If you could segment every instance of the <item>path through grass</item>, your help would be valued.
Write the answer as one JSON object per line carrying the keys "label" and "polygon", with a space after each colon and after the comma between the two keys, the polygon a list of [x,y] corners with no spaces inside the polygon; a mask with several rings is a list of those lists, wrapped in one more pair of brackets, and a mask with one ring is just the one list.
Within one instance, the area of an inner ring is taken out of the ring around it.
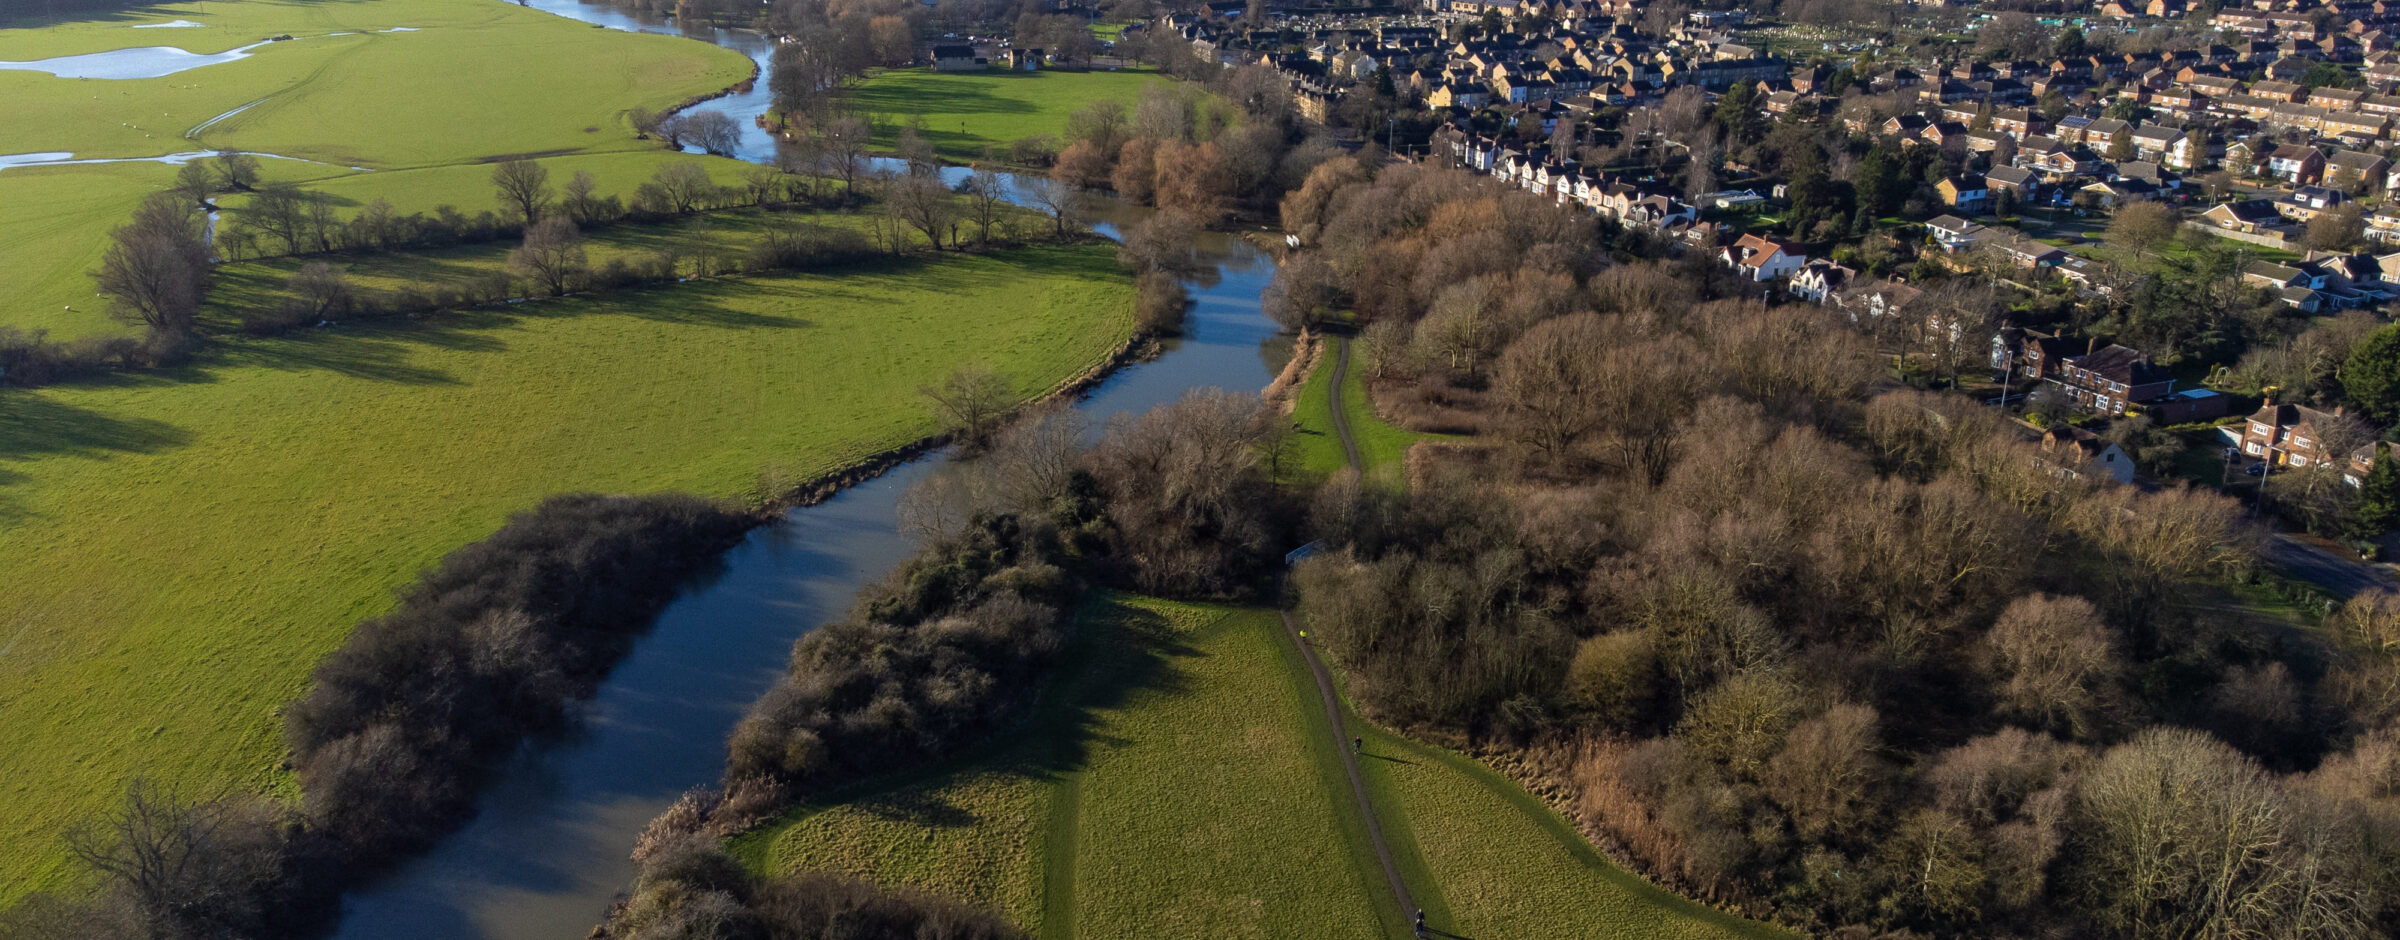
{"label": "path through grass", "polygon": [[[997,909],[1047,940],[1081,936],[1407,937],[1408,919],[1392,905],[1341,769],[1341,756],[1304,661],[1273,612],[1109,595],[1086,606],[1060,673],[1020,732],[930,771],[862,787],[734,841],[735,852],[762,872],[822,869],[942,891]],[[1463,757],[1369,728],[1365,762],[1379,817],[1399,868],[1434,925],[1469,937],[1762,937],[1779,935],[1646,885],[1598,856],[1567,824],[1522,789]]]}
{"label": "path through grass", "polygon": [[[1367,383],[1371,368],[1364,349],[1353,344],[1350,362],[1341,384],[1340,404],[1344,420],[1360,452],[1367,480],[1394,487],[1406,485],[1405,455],[1418,441],[1443,439],[1447,436],[1418,433],[1390,424],[1375,413]],[[1347,465],[1346,453],[1336,433],[1333,416],[1337,347],[1345,338],[1331,336],[1294,401],[1292,419],[1296,428],[1299,461],[1296,479],[1322,479]]]}

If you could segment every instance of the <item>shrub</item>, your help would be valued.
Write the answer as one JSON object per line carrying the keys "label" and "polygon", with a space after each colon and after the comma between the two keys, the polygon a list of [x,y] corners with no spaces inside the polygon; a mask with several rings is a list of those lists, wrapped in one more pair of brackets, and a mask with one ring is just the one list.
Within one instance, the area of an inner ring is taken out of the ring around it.
{"label": "shrub", "polygon": [[526,734],[561,723],[569,700],[585,696],[678,587],[710,564],[745,528],[740,519],[705,501],[683,496],[609,497],[586,494],[556,497],[515,516],[492,537],[454,552],[402,594],[399,609],[364,624],[316,669],[316,685],[287,715],[287,733],[311,818],[363,862],[426,843],[465,814],[482,773]]}

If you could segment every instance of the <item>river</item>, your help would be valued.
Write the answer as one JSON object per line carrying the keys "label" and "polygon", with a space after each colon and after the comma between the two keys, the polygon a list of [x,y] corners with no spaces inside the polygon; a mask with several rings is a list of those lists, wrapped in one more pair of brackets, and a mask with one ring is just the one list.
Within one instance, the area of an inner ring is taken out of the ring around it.
{"label": "river", "polygon": [[[584,936],[635,874],[627,855],[643,825],[690,787],[717,781],[725,737],[746,706],[771,684],[798,635],[844,612],[856,590],[902,561],[915,547],[898,530],[896,501],[907,486],[934,469],[939,455],[908,464],[813,507],[792,510],[779,524],[759,528],[724,557],[721,574],[678,598],[600,688],[571,734],[526,745],[480,799],[478,816],[439,846],[347,898],[339,937],[363,940],[478,938],[489,940],[573,940]],[[1201,244],[1208,274],[1189,283],[1196,302],[1181,339],[1168,341],[1160,358],[1123,369],[1083,397],[1077,406],[1098,424],[1117,414],[1142,411],[1203,386],[1255,391],[1269,382],[1289,350],[1259,311],[1259,299],[1273,261],[1241,239],[1209,234]],[[768,106],[763,76],[756,89],[700,105],[729,114],[744,128],[743,158],[771,160],[775,142],[751,120]],[[670,24],[643,21],[611,7],[568,0],[530,0],[531,7],[613,28],[677,34]],[[697,36],[749,54],[764,67],[772,43],[753,33],[705,29]],[[1103,233],[1112,233],[1139,210],[1104,204],[1095,207]]]}

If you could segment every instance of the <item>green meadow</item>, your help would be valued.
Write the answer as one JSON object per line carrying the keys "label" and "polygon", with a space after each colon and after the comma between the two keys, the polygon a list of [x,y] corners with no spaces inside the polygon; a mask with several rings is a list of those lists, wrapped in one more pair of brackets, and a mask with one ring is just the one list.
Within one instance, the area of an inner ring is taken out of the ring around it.
{"label": "green meadow", "polygon": [[907,115],[924,117],[924,136],[945,159],[961,163],[981,159],[988,148],[1005,149],[1018,138],[1061,134],[1069,115],[1097,100],[1122,101],[1129,113],[1146,85],[1171,81],[1153,69],[1127,69],[1115,71],[1013,71],[998,69],[974,72],[937,72],[927,68],[880,71],[856,84],[851,99],[857,109],[883,117],[874,144],[889,150]]}
{"label": "green meadow", "polygon": [[[759,871],[829,870],[942,891],[992,907],[1046,940],[1084,936],[1405,937],[1409,918],[1391,902],[1307,665],[1272,612],[1108,594],[1089,603],[1078,618],[1065,662],[1018,734],[925,772],[863,785],[734,840],[735,853]],[[1373,728],[1348,715],[1368,741],[1363,762],[1378,818],[1403,876],[1434,926],[1468,937],[1768,937],[1781,935],[1664,892],[1605,862],[1568,824],[1523,789],[1464,757]]]}
{"label": "green meadow", "polygon": [[1360,847],[1353,804],[1319,764],[1329,738],[1310,737],[1306,717],[1316,698],[1279,665],[1281,626],[1272,613],[1110,595],[1089,604],[1080,616],[1063,675],[1036,706],[1032,726],[1000,750],[838,803],[802,810],[737,842],[737,851],[763,870],[824,869],[936,888],[1000,910],[1045,938],[1149,936],[1368,938],[1389,935],[1401,915],[1377,897],[1382,872]]}
{"label": "green meadow", "polygon": [[[1367,479],[1389,486],[1405,486],[1405,459],[1408,449],[1419,441],[1447,439],[1445,435],[1417,433],[1388,423],[1375,413],[1366,379],[1373,371],[1362,346],[1353,343],[1349,367],[1340,388],[1340,412],[1361,453]],[[1297,435],[1298,474],[1317,480],[1347,466],[1347,455],[1339,439],[1334,419],[1335,359],[1341,338],[1326,338],[1322,353],[1293,401],[1292,419]]]}
{"label": "green meadow", "polygon": [[[495,0],[192,0],[142,8],[136,13],[63,22],[0,19],[0,35],[0,60],[24,61],[162,44],[211,55],[286,33],[295,38],[262,46],[245,58],[151,79],[69,79],[34,71],[0,70],[0,101],[8,101],[8,153],[69,152],[82,159],[151,157],[199,150],[236,149],[298,158],[260,161],[270,177],[312,181],[359,173],[467,165],[507,155],[659,151],[656,143],[637,140],[622,115],[634,107],[660,108],[740,82],[752,71],[747,58],[706,42],[603,30]],[[8,169],[0,174],[0,272],[22,288],[0,298],[0,326],[47,329],[60,338],[122,331],[103,317],[87,281],[107,234],[143,196],[170,184],[175,168],[149,163]],[[179,19],[202,23],[201,28],[133,30],[131,26]]]}
{"label": "green meadow", "polygon": [[281,707],[304,690],[311,667],[423,567],[548,495],[577,490],[743,496],[769,467],[788,477],[829,470],[935,430],[918,390],[973,362],[1014,374],[1024,395],[1040,393],[1087,369],[1130,334],[1132,289],[1105,245],[936,258],[818,275],[715,279],[606,297],[543,301],[389,326],[357,325],[213,344],[195,363],[169,371],[35,390],[0,390],[0,610],[0,806],[0,905],[69,871],[59,832],[113,804],[127,781],[144,776],[201,795],[239,787],[289,793],[279,732]]}

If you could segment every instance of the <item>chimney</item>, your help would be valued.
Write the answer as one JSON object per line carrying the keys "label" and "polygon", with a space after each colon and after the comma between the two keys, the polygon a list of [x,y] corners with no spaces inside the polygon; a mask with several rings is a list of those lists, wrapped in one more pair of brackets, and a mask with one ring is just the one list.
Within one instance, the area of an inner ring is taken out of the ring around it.
{"label": "chimney", "polygon": [[2087,355],[2096,353],[2100,345],[2101,339],[2096,335],[2090,338],[2087,348]]}

